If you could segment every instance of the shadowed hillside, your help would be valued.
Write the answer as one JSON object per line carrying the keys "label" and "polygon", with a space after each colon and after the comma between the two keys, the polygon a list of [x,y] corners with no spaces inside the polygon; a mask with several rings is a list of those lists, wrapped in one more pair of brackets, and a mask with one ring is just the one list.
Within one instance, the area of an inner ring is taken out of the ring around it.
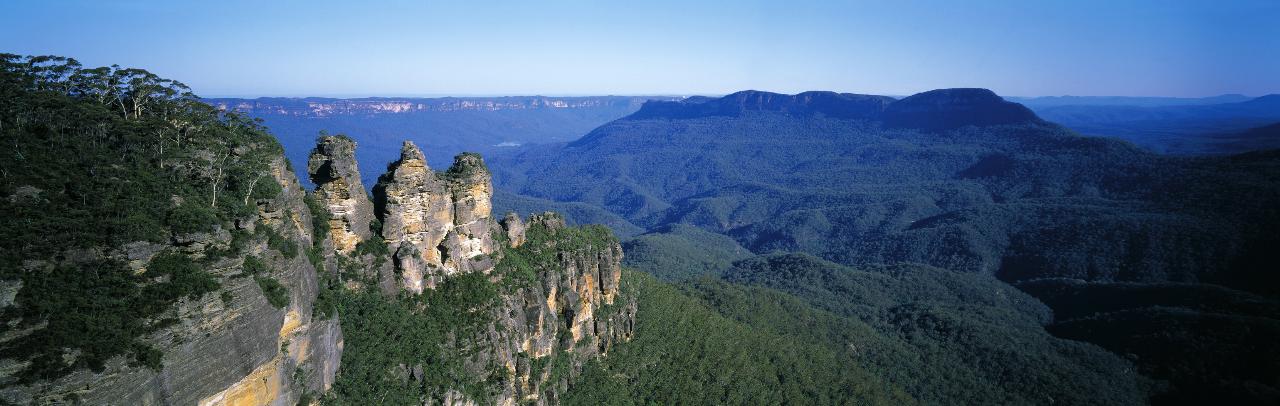
{"label": "shadowed hillside", "polygon": [[[602,126],[580,140],[555,148],[539,148],[495,160],[500,188],[537,198],[599,206],[647,229],[678,222],[729,235],[753,252],[802,251],[847,264],[915,261],[959,271],[994,273],[1007,281],[1052,276],[1094,280],[1216,282],[1267,292],[1273,286],[1255,282],[1273,280],[1262,250],[1268,224],[1275,224],[1280,197],[1274,153],[1214,159],[1173,158],[1149,153],[1122,141],[1085,137],[1038,119],[1026,109],[983,90],[954,89],[924,93],[890,103],[868,119],[838,119],[842,112],[866,112],[864,103],[818,103],[813,96],[768,96],[749,91],[713,101],[651,103],[634,115]],[[828,93],[831,100],[862,100],[866,98]],[[707,105],[716,105],[717,114],[706,116]]]}

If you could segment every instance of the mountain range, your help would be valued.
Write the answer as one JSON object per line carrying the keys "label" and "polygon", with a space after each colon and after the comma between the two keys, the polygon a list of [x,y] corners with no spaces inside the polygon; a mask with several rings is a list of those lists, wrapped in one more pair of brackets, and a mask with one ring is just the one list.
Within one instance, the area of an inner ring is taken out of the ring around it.
{"label": "mountain range", "polygon": [[[69,58],[0,55],[0,137],[13,142],[0,155],[0,367],[0,404],[569,404],[1273,404],[1280,401],[1280,283],[1274,270],[1280,212],[1280,150],[1259,149],[1237,154],[1161,154],[1122,139],[1088,136],[984,88],[939,89],[901,98],[816,91],[791,95],[749,90],[720,97],[654,98],[285,99],[200,100],[181,84],[139,69],[85,68]],[[1272,98],[1215,104],[1146,100],[1146,120],[1266,117]],[[1265,148],[1275,131],[1272,124],[1206,133],[1227,148]],[[484,153],[448,153],[487,144]]]}
{"label": "mountain range", "polygon": [[[648,230],[630,242],[629,263],[671,281],[729,277],[752,256],[802,252],[847,266],[870,267],[888,263],[922,263],[955,272],[984,274],[1021,288],[1050,305],[1057,318],[1047,322],[1049,331],[1134,356],[1143,372],[1173,382],[1172,398],[1211,399],[1243,391],[1246,399],[1273,397],[1275,388],[1244,391],[1241,382],[1264,383],[1274,367],[1223,361],[1251,351],[1273,361],[1278,347],[1265,343],[1278,324],[1272,313],[1225,307],[1195,307],[1182,300],[1189,291],[1208,290],[1230,302],[1264,303],[1267,310],[1276,304],[1275,235],[1269,231],[1280,224],[1280,156],[1271,150],[1218,158],[1159,155],[1121,140],[1083,136],[983,89],[943,89],[899,99],[819,92],[785,95],[746,91],[720,98],[648,103],[633,115],[605,124],[575,142],[531,148],[490,159],[498,188],[524,197],[522,209],[536,209],[535,201],[592,206],[628,222],[619,231]],[[1226,322],[1248,331],[1213,344],[1216,351],[1188,359],[1177,348],[1208,345],[1208,326]],[[1098,307],[1090,300],[1103,301],[1130,291],[1144,293],[1121,307]],[[1158,346],[1143,347],[1144,337],[1173,333]],[[1216,380],[1226,370],[1238,376],[1229,385]],[[802,269],[839,267],[806,260]],[[830,276],[806,289],[829,289]],[[1263,112],[1267,98],[1245,103]],[[1131,335],[1107,335],[1109,330],[1133,328]],[[720,252],[719,260],[707,259],[705,252]]]}
{"label": "mountain range", "polygon": [[1070,99],[1028,104],[1036,113],[1047,120],[1064,125],[1082,134],[1120,138],[1155,152],[1180,155],[1220,155],[1246,152],[1255,150],[1280,148],[1280,144],[1273,138],[1258,138],[1241,142],[1225,141],[1219,136],[1224,133],[1237,133],[1280,122],[1280,96],[1275,94],[1242,100],[1236,95],[1177,102],[1161,102],[1142,99],[1119,99],[1104,103],[1092,103]]}

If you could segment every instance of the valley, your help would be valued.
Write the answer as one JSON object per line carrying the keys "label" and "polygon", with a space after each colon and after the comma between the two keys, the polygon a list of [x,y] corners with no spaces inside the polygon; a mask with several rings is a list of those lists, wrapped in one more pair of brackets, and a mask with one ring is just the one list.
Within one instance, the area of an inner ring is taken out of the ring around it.
{"label": "valley", "polygon": [[[1280,324],[1274,229],[1280,225],[1280,154],[1264,149],[1238,154],[1161,154],[1126,140],[1088,136],[983,88],[939,89],[901,98],[817,91],[792,95],[747,90],[720,97],[656,98],[635,97],[410,99],[198,99],[183,85],[140,70],[82,69],[69,59],[5,58],[0,129],[13,145],[3,165],[4,253],[0,399],[7,403],[344,404],[561,404],[1019,404],[1266,403],[1279,398]],[[1266,127],[1231,134],[1240,148],[1264,148],[1271,130]],[[134,78],[123,91],[97,85],[115,77]],[[1208,104],[1151,109],[1221,109]]]}

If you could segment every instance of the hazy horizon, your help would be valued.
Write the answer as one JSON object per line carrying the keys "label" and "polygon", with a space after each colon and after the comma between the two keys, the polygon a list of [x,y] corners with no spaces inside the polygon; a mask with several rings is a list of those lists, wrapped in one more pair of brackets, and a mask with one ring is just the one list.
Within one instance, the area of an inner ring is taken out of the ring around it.
{"label": "hazy horizon", "polygon": [[382,7],[336,2],[278,2],[170,3],[136,0],[111,2],[67,1],[7,1],[0,16],[0,52],[61,55],[76,58],[87,66],[118,65],[143,68],[186,83],[205,97],[397,96],[402,95],[715,95],[753,88],[789,94],[812,89],[903,96],[938,88],[983,87],[1008,96],[1093,95],[1147,97],[1205,97],[1234,93],[1255,96],[1280,92],[1280,24],[1274,24],[1280,3],[1262,1],[1165,3],[1156,1],[1043,3],[1000,1],[961,4],[929,1],[887,4],[828,2],[647,2],[639,5],[580,2],[460,4],[388,2]]}
{"label": "hazy horizon", "polygon": [[[485,98],[508,97],[635,97],[692,97],[696,96],[719,97],[734,93],[701,94],[694,93],[680,94],[641,93],[635,94],[557,94],[553,93],[543,94],[430,94],[334,94],[286,95],[210,95],[198,94],[199,97],[207,99],[265,99],[274,98],[297,99],[315,98],[336,99],[408,98],[434,99],[439,98]],[[1026,99],[1068,97],[1095,98],[1144,98],[1167,99],[1207,99],[1228,96],[1239,96],[1254,98],[1280,93],[1248,94],[1233,93],[1199,96],[1140,96],[1109,94],[1099,95],[1080,95],[1072,94],[1050,95],[1017,95],[1001,94],[997,93],[1000,97]],[[759,91],[784,94],[794,94],[809,91],[831,91],[839,93],[864,94],[873,94],[864,92],[826,89],[813,89],[797,92],[784,92],[759,89],[743,89],[739,91]],[[912,94],[874,94],[898,98],[910,96]]]}

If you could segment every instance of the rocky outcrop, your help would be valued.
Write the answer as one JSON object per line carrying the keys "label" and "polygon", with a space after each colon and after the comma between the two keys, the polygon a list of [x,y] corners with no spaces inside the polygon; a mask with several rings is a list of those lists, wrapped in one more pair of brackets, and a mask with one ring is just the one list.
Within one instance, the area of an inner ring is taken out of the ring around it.
{"label": "rocky outcrop", "polygon": [[526,242],[526,226],[517,214],[513,213],[508,213],[504,218],[501,223],[508,240],[508,246],[511,248],[517,248]]}
{"label": "rocky outcrop", "polygon": [[412,142],[403,143],[400,159],[390,165],[373,190],[376,214],[382,225],[382,237],[392,252],[402,287],[418,294],[425,288],[433,287],[447,276],[459,273],[491,270],[494,262],[491,256],[499,249],[492,233],[497,229],[491,214],[492,178],[479,155],[459,154],[450,170],[438,174],[429,168],[421,151]]}
{"label": "rocky outcrop", "polygon": [[[487,333],[496,350],[476,357],[471,365],[486,365],[483,358],[490,357],[488,363],[506,368],[511,378],[494,401],[498,404],[556,404],[558,396],[568,390],[569,382],[581,369],[583,363],[595,357],[606,354],[612,346],[631,337],[637,308],[634,296],[624,296],[620,287],[622,249],[615,240],[567,249],[564,244],[574,237],[539,224],[530,224],[548,237],[530,241],[524,250],[557,250],[557,257],[552,266],[539,270],[537,282],[519,290],[513,295],[507,296],[495,312],[497,322]],[[564,365],[557,372],[555,365]]]}
{"label": "rocky outcrop", "polygon": [[[526,223],[513,213],[505,216],[500,227],[492,212],[492,178],[479,155],[465,153],[457,156],[448,171],[432,171],[418,146],[405,142],[398,160],[390,164],[373,189],[374,213],[382,225],[381,236],[389,255],[386,260],[394,265],[393,276],[366,274],[364,283],[347,280],[345,289],[358,295],[374,277],[395,287],[384,300],[407,301],[420,313],[425,305],[441,311],[455,324],[457,314],[483,309],[480,324],[450,331],[439,344],[442,359],[431,360],[435,365],[424,365],[425,360],[406,359],[389,373],[403,380],[416,381],[427,390],[427,403],[464,404],[554,404],[586,361],[606,353],[616,343],[630,338],[636,314],[636,298],[620,286],[622,250],[616,238],[604,227],[567,228],[563,218],[551,212],[532,216]],[[451,279],[465,275],[493,284],[498,293],[492,302],[465,304],[455,310],[450,303],[431,300],[433,294],[456,295],[457,291],[439,292]],[[453,368],[447,365],[460,365],[462,375],[475,380],[456,387],[454,382],[429,381],[433,368]],[[377,267],[379,259],[364,252],[341,256],[346,261],[363,261],[361,267]],[[396,295],[401,289],[421,296],[410,298]],[[332,211],[334,218],[346,214]]]}
{"label": "rocky outcrop", "polygon": [[322,136],[308,159],[308,174],[316,187],[315,195],[330,213],[329,228],[334,247],[339,253],[350,254],[358,244],[371,236],[370,224],[373,219],[373,206],[368,197],[361,180],[354,154],[356,143],[348,137],[339,136]]}
{"label": "rocky outcrop", "polygon": [[443,266],[447,269],[453,268],[458,272],[483,271],[492,268],[493,262],[489,256],[498,249],[493,233],[498,229],[492,215],[492,198],[493,194],[492,177],[479,154],[464,153],[457,156],[453,164],[443,176],[448,180],[454,203],[455,213],[454,226],[446,240],[448,257]]}
{"label": "rocky outcrop", "polygon": [[[617,343],[630,339],[634,328],[637,305],[635,292],[620,286],[622,250],[617,240],[605,228],[566,228],[561,217],[548,213],[530,218],[528,228],[529,238],[520,248],[502,251],[509,255],[523,257],[517,262],[531,266],[532,279],[519,282],[504,279],[514,277],[514,270],[499,266],[494,272],[495,282],[505,287],[496,306],[489,312],[491,322],[471,335],[458,337],[445,345],[448,353],[464,357],[465,373],[470,376],[487,377],[488,398],[471,398],[451,391],[444,404],[531,404],[542,405],[555,404],[587,361],[606,354]],[[407,373],[410,378],[421,374]],[[414,371],[420,366],[405,368]]]}

